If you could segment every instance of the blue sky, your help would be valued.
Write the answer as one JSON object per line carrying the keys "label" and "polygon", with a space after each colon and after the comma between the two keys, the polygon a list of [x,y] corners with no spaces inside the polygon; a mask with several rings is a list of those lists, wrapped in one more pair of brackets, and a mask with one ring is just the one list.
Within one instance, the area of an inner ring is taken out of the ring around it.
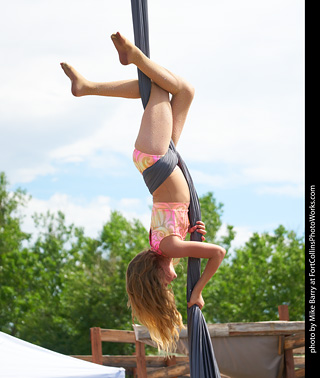
{"label": "blue sky", "polygon": [[[149,1],[151,58],[188,80],[196,89],[196,95],[178,148],[188,165],[200,196],[212,190],[218,202],[224,203],[223,223],[234,225],[237,232],[236,246],[243,244],[253,232],[273,231],[280,223],[302,235],[304,231],[304,2],[299,0],[249,0],[203,1],[197,5],[191,0]],[[34,212],[63,210],[68,221],[84,227],[90,236],[96,236],[112,210],[119,210],[129,218],[138,218],[149,227],[151,199],[140,175],[132,163],[132,152],[143,109],[141,101],[95,97],[74,98],[70,92],[70,83],[59,66],[60,61],[67,61],[89,79],[95,81],[111,81],[137,77],[135,67],[121,66],[109,36],[117,30],[133,40],[130,1],[82,0],[37,0],[5,2],[1,0],[0,33],[1,58],[0,127],[0,171],[6,171],[12,190],[20,186],[33,196],[26,211],[25,230],[33,231],[31,216]]]}

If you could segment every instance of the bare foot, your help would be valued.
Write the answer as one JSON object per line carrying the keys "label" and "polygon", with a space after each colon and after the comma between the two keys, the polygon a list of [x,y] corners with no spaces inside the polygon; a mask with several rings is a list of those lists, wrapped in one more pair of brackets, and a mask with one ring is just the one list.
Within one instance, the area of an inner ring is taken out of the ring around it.
{"label": "bare foot", "polygon": [[133,63],[136,64],[136,59],[140,56],[141,52],[137,47],[124,37],[118,32],[116,33],[111,35],[111,38],[118,52],[121,64],[126,65]]}
{"label": "bare foot", "polygon": [[68,76],[72,83],[71,91],[74,96],[79,97],[83,96],[87,94],[87,90],[89,87],[89,82],[71,66],[66,63],[60,63],[61,66],[66,75]]}

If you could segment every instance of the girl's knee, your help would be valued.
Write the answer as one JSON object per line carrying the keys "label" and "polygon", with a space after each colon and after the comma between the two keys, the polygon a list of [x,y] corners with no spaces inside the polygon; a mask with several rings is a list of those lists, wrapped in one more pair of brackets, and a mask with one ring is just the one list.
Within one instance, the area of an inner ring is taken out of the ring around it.
{"label": "girl's knee", "polygon": [[220,246],[219,253],[219,254],[221,261],[223,260],[227,252],[226,251],[223,247]]}
{"label": "girl's knee", "polygon": [[195,93],[195,88],[189,83],[183,79],[181,79],[179,86],[179,91],[175,94],[180,96],[179,97],[179,98],[183,98],[186,103],[191,103],[194,97]]}
{"label": "girl's knee", "polygon": [[195,89],[190,83],[186,82],[185,81],[184,87],[184,91],[188,97],[189,96],[191,99],[191,101],[194,97],[195,93]]}

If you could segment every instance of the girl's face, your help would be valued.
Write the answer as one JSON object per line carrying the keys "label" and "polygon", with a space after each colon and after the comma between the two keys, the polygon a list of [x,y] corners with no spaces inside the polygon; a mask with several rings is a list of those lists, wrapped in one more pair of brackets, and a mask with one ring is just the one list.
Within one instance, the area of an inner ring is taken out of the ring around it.
{"label": "girl's face", "polygon": [[168,258],[169,259],[165,259],[162,265],[162,266],[164,273],[164,282],[167,287],[177,276],[173,264],[173,260]]}

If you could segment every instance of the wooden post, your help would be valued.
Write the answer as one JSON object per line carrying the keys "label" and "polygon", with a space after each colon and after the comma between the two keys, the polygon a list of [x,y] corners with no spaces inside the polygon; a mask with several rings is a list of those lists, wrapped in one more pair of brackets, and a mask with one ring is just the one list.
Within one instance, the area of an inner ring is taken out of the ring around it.
{"label": "wooden post", "polygon": [[[284,354],[285,358],[285,360],[286,378],[295,378],[295,374],[294,363],[293,354],[292,350],[285,350]],[[289,321],[289,312],[288,305],[279,305],[278,308],[279,316],[279,320],[288,321]]]}
{"label": "wooden post", "polygon": [[147,378],[146,362],[145,353],[145,348],[144,344],[138,341],[135,342],[136,348],[136,354],[137,368],[137,372],[138,378]]}
{"label": "wooden post", "polygon": [[288,305],[280,305],[279,307],[278,305],[279,319],[279,320],[288,321],[289,321],[289,312]]}
{"label": "wooden post", "polygon": [[94,327],[90,329],[91,342],[92,350],[92,362],[98,364],[102,365],[103,364],[102,355],[102,348],[101,335],[101,331],[100,327]]}
{"label": "wooden post", "polygon": [[[137,378],[137,366],[136,366],[132,368],[132,373],[134,378]],[[133,352],[133,354],[135,357],[135,364],[137,360],[136,359],[136,352]]]}
{"label": "wooden post", "polygon": [[[176,357],[175,355],[171,356],[170,358],[166,358],[165,360],[166,366],[172,366],[177,364]],[[177,378],[179,377],[175,377],[173,378]]]}

